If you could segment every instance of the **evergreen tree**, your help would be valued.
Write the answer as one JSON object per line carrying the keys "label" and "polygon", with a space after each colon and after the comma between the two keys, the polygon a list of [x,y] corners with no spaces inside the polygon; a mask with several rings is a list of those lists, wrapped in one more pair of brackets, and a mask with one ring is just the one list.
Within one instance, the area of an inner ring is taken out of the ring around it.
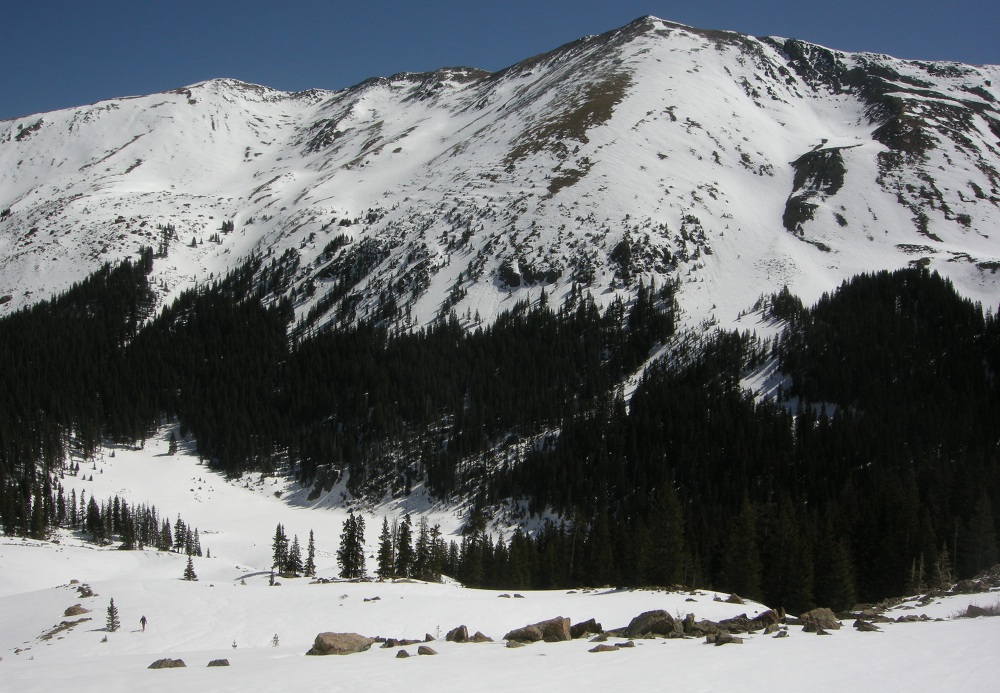
{"label": "evergreen tree", "polygon": [[120,623],[118,610],[114,602],[113,598],[111,598],[109,606],[107,610],[106,630],[110,632],[116,632],[120,627]]}
{"label": "evergreen tree", "polygon": [[308,577],[315,577],[316,573],[315,556],[315,547],[313,530],[310,530],[307,548],[307,555],[304,567],[304,574]]}
{"label": "evergreen tree", "polygon": [[410,515],[407,514],[399,525],[396,541],[396,557],[394,569],[396,577],[411,577],[414,560],[414,551],[412,541],[412,528]]}
{"label": "evergreen tree", "polygon": [[395,560],[392,537],[386,516],[383,516],[383,523],[379,539],[379,546],[377,556],[377,568],[376,573],[377,577],[384,580],[390,578],[394,575]]}
{"label": "evergreen tree", "polygon": [[187,563],[183,575],[183,579],[187,581],[197,581],[198,579],[194,569],[193,563],[193,559],[192,555],[188,554]]}
{"label": "evergreen tree", "polygon": [[286,571],[294,575],[299,575],[303,570],[303,566],[300,547],[297,535],[294,535],[291,545],[288,552],[286,567]]}
{"label": "evergreen tree", "polygon": [[278,573],[285,572],[288,559],[288,540],[282,525],[279,522],[276,527],[275,534],[272,542],[273,560],[273,565]]}
{"label": "evergreen tree", "polygon": [[365,566],[364,541],[364,521],[362,516],[355,516],[352,512],[344,522],[342,526],[340,545],[337,553],[337,557],[340,568],[340,576],[346,579],[352,579],[364,577],[366,571]]}

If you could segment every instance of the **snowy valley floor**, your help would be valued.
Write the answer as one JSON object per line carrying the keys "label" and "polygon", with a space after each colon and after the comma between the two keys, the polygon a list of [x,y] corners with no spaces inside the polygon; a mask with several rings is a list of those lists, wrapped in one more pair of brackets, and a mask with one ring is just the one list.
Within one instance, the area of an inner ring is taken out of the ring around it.
{"label": "snowy valley floor", "polygon": [[[315,528],[319,576],[335,576],[334,552],[344,513],[318,502],[318,507],[296,506],[276,497],[269,479],[254,489],[216,477],[189,457],[164,455],[160,441],[151,441],[145,451],[123,451],[83,471],[88,478],[63,481],[102,499],[117,493],[132,502],[154,503],[161,512],[198,528],[213,557],[194,559],[198,582],[180,580],[187,558],[176,554],[98,549],[66,535],[57,543],[0,539],[0,691],[280,691],[284,690],[373,691],[628,690],[632,691],[689,690],[990,690],[996,686],[996,643],[1000,637],[1000,618],[951,619],[970,604],[993,605],[1000,597],[998,593],[942,598],[922,607],[904,603],[887,615],[924,614],[944,621],[884,624],[880,633],[859,633],[849,625],[822,638],[792,626],[786,639],[751,634],[742,645],[708,646],[701,640],[637,640],[634,648],[593,655],[586,639],[506,649],[501,637],[511,629],[561,615],[576,623],[593,617],[606,628],[624,627],[637,614],[654,609],[715,620],[765,610],[762,604],[733,605],[714,601],[715,595],[605,589],[523,593],[524,599],[501,599],[495,590],[471,590],[448,584],[398,583],[311,583],[305,579],[283,580],[280,587],[269,587],[270,537],[279,521],[302,539]],[[347,656],[305,657],[317,633],[326,631],[411,639],[434,635],[436,656],[395,659],[397,649],[378,649]],[[495,639],[491,644],[444,643],[444,633],[462,624]],[[110,597],[118,608],[123,628],[112,634],[104,630]],[[184,659],[185,669],[149,670],[151,662],[164,657]],[[60,622],[91,618],[43,640]],[[67,618],[63,611],[79,603],[91,613]],[[88,585],[97,595],[82,598],[72,579]],[[228,658],[230,667],[207,668],[209,660]],[[376,533],[374,517],[368,522],[369,547]],[[145,634],[138,629],[142,614],[149,620]]]}

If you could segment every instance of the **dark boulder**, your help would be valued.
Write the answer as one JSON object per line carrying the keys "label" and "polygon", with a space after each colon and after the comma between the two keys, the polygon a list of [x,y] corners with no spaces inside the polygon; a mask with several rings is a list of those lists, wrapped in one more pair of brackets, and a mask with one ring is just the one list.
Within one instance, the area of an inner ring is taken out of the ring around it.
{"label": "dark boulder", "polygon": [[468,630],[465,625],[460,625],[447,633],[446,637],[446,641],[451,642],[464,643],[468,641],[469,637]]}
{"label": "dark boulder", "polygon": [[570,628],[570,634],[573,639],[581,638],[589,634],[598,634],[603,632],[603,629],[600,623],[597,623],[595,619],[592,618],[586,621],[572,625]]}
{"label": "dark boulder", "polygon": [[671,633],[675,630],[675,620],[669,613],[663,610],[653,610],[641,614],[633,618],[625,630],[626,637],[637,637],[649,634],[667,635]]}
{"label": "dark boulder", "polygon": [[156,661],[149,666],[148,669],[180,668],[185,667],[186,669],[186,664],[180,659],[175,659],[165,658]]}

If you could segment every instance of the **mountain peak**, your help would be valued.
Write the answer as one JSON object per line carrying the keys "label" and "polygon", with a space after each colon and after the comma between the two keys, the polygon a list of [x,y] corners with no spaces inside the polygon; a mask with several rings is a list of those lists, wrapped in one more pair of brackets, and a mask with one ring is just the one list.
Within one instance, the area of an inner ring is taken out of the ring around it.
{"label": "mountain peak", "polygon": [[161,94],[117,100],[3,123],[0,134],[0,296],[11,296],[0,312],[30,303],[81,278],[102,262],[134,254],[144,244],[163,250],[155,268],[164,301],[178,291],[232,268],[250,253],[287,258],[286,285],[304,330],[334,321],[376,319],[406,330],[454,312],[488,321],[511,301],[561,296],[583,285],[603,304],[632,297],[639,283],[680,282],[678,299],[688,323],[735,321],[759,295],[786,284],[806,298],[816,297],[857,272],[921,263],[947,274],[968,297],[994,302],[1000,249],[988,231],[1000,221],[998,70],[839,52],[792,39],[757,39],[726,31],[704,31],[644,15],[620,29],[576,41],[492,74],[468,66],[374,78],[348,90],[289,93],[230,79],[211,80]]}

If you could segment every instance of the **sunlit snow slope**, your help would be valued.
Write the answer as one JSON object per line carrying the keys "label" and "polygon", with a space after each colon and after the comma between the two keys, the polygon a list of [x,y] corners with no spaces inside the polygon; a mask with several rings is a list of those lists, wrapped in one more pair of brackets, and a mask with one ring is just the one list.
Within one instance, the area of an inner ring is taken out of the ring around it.
{"label": "sunlit snow slope", "polygon": [[699,30],[645,17],[609,34],[586,38],[493,74],[464,68],[370,80],[345,91],[285,93],[229,80],[211,81],[166,93],[122,99],[0,123],[0,280],[1,311],[12,310],[66,287],[104,262],[135,254],[143,244],[165,252],[154,271],[164,299],[235,266],[252,251],[284,258],[292,277],[287,289],[305,326],[376,316],[404,326],[423,324],[446,311],[487,320],[522,297],[561,296],[574,283],[589,288],[601,304],[643,282],[680,281],[679,302],[690,325],[708,318],[728,324],[758,297],[786,285],[808,301],[857,272],[923,263],[950,276],[963,294],[993,306],[999,297],[1000,238],[993,237],[1000,215],[1000,67],[905,61],[879,55],[843,53],[793,40]]}

